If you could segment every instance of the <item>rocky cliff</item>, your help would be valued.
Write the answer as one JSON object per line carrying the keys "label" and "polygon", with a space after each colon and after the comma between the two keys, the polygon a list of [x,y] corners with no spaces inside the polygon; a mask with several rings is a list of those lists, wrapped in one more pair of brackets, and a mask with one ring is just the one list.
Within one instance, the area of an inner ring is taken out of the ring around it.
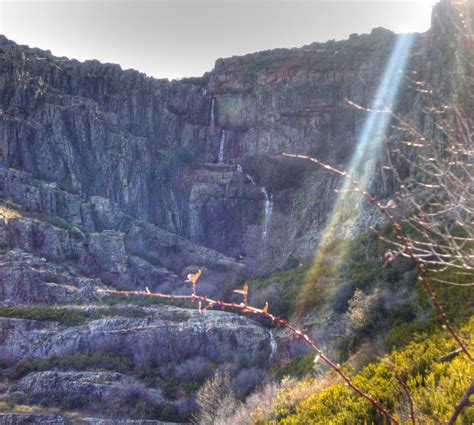
{"label": "rocky cliff", "polygon": [[[177,81],[156,80],[133,70],[122,71],[119,66],[89,61],[83,63],[53,56],[48,52],[17,45],[3,37],[0,41],[0,103],[2,118],[0,125],[0,163],[8,184],[3,184],[2,193],[34,211],[39,209],[95,231],[110,230],[129,232],[131,220],[138,220],[185,239],[190,246],[204,246],[264,271],[282,266],[291,258],[309,258],[313,253],[335,198],[333,190],[339,184],[336,178],[311,166],[279,157],[282,151],[314,155],[327,162],[344,168],[351,156],[367,115],[346,102],[369,106],[383,75],[387,61],[397,39],[396,35],[384,29],[376,29],[367,35],[352,35],[349,40],[314,43],[299,49],[281,49],[218,60],[213,70],[202,77]],[[417,36],[410,57],[407,73],[411,79],[438,83],[445,80],[453,59],[446,44],[442,50],[444,27],[436,22],[449,20],[444,12],[449,2],[443,2],[435,15],[433,31]],[[17,182],[19,169],[59,196],[39,201],[10,185]],[[407,82],[398,97],[397,113],[414,115],[423,108],[416,91]],[[394,190],[390,175],[380,167],[375,190],[383,198]],[[96,220],[93,213],[104,206],[109,209],[105,220]],[[170,267],[169,263],[159,260],[161,267]]]}
{"label": "rocky cliff", "polygon": [[[90,61],[79,63],[2,39],[0,102],[2,109],[0,161],[12,181],[18,169],[45,185],[55,185],[62,198],[42,201],[41,210],[93,230],[128,228],[124,215],[237,259],[243,259],[267,269],[283,264],[291,257],[303,258],[311,255],[334,199],[335,178],[306,165],[284,159],[277,155],[283,151],[311,154],[342,167],[350,157],[366,116],[347,103],[347,99],[362,105],[369,105],[397,37],[389,31],[378,29],[368,35],[354,35],[347,41],[314,44],[298,49],[283,49],[218,60],[214,70],[200,78],[175,81],[155,80],[135,71],[122,71],[119,66]],[[412,71],[422,72],[421,60],[425,47],[425,35],[419,36],[409,66]],[[109,203],[107,222],[94,221],[92,209],[81,204]],[[5,183],[2,191],[22,205],[35,201]],[[405,113],[413,107],[414,94],[406,89],[400,97],[399,110]],[[379,193],[387,195],[392,190],[388,178]],[[27,205],[36,211],[39,205]]]}

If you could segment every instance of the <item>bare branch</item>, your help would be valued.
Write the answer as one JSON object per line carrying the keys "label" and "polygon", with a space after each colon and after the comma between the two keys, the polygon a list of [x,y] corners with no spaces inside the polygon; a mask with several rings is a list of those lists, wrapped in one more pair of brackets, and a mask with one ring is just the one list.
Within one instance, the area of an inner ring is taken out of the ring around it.
{"label": "bare branch", "polygon": [[464,408],[470,406],[472,402],[471,403],[470,398],[474,393],[474,379],[468,388],[465,392],[462,398],[455,408],[453,414],[449,420],[447,424],[448,425],[454,425],[457,419]]}

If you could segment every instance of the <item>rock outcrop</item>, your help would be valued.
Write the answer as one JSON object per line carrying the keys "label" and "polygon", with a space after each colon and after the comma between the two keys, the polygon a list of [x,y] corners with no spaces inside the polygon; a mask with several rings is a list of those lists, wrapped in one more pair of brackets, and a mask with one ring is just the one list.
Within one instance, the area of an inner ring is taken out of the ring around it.
{"label": "rock outcrop", "polygon": [[[21,405],[36,404],[43,407],[54,406],[67,411],[80,409],[90,415],[98,415],[104,418],[153,418],[185,420],[191,411],[195,409],[193,398],[198,387],[218,369],[226,371],[233,380],[236,390],[247,392],[265,376],[264,369],[272,364],[274,353],[274,342],[271,332],[247,318],[224,312],[210,311],[203,314],[198,311],[167,306],[151,307],[122,306],[111,307],[100,306],[70,307],[70,315],[88,313],[97,320],[83,315],[84,323],[72,326],[49,320],[40,321],[16,318],[0,318],[0,363],[4,366],[3,379],[14,379],[0,400]],[[251,374],[255,379],[255,384],[242,383],[242,377]],[[243,390],[238,385],[246,385]]]}
{"label": "rock outcrop", "polygon": [[58,372],[48,371],[46,372],[32,373],[19,381],[19,389],[33,397],[49,397],[51,393],[58,394],[62,397],[66,397],[80,399],[82,404],[87,404],[88,409],[102,409],[104,405],[109,405],[110,407],[124,403],[132,391],[140,392],[140,396],[147,402],[153,405],[163,405],[165,401],[160,393],[146,388],[136,380],[116,372]]}
{"label": "rock outcrop", "polygon": [[[241,364],[259,364],[264,367],[268,363],[271,353],[271,337],[269,331],[259,326],[247,318],[224,312],[209,311],[204,315],[195,310],[162,306],[158,308],[137,308],[127,311],[112,309],[108,311],[106,307],[96,307],[106,317],[77,326],[64,328],[53,322],[40,322],[22,319],[0,318],[2,345],[0,349],[0,361],[4,364],[14,364],[19,361],[56,356],[65,357],[77,353],[88,355],[103,352],[126,356],[134,363],[154,362],[167,367],[171,362],[179,363],[194,357],[202,357],[211,362]],[[122,317],[129,315],[133,317]]]}

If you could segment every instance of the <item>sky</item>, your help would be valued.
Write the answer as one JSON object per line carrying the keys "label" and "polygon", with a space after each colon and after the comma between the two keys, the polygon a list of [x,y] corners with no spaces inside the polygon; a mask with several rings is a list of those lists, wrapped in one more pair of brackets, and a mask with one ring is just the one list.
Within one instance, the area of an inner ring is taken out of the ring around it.
{"label": "sky", "polygon": [[432,7],[436,0],[238,0],[0,0],[0,33],[18,43],[49,50],[55,55],[82,60],[91,59],[120,64],[124,69],[133,68],[157,78],[178,78],[201,75],[213,68],[215,59],[281,47],[299,47],[317,41],[346,39],[352,33],[369,33],[374,27],[384,27],[397,32],[426,31],[429,27]]}

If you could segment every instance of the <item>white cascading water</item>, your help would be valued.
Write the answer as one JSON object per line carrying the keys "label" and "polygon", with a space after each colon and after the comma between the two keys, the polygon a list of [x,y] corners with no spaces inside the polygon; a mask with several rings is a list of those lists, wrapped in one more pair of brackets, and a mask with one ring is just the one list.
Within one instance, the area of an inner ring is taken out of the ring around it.
{"label": "white cascading water", "polygon": [[269,195],[265,187],[261,186],[261,191],[264,195],[265,199],[264,208],[264,216],[263,231],[262,235],[263,239],[266,239],[268,232],[268,228],[270,223],[273,210],[273,202],[271,193],[270,195]]}
{"label": "white cascading water", "polygon": [[215,127],[215,100],[213,96],[211,99],[211,103],[210,120],[210,127],[213,128]]}
{"label": "white cascading water", "polygon": [[[265,199],[264,204],[264,216],[262,236],[263,239],[266,239],[268,232],[269,225],[271,221],[271,217],[273,212],[273,198],[272,194],[268,194],[268,193],[265,187],[261,186],[260,189],[261,193],[263,194]],[[248,174],[245,174],[246,179],[254,186],[256,186],[256,182],[252,176]],[[238,173],[243,173],[243,167],[238,163],[236,169]]]}
{"label": "white cascading water", "polygon": [[277,347],[277,343],[273,335],[273,333],[270,329],[269,333],[270,341],[270,347],[271,349],[269,357],[269,363],[272,363],[276,354],[278,346]]}
{"label": "white cascading water", "polygon": [[218,163],[220,164],[224,164],[224,155],[225,141],[226,137],[225,130],[222,130],[221,133],[218,158]]}
{"label": "white cascading water", "polygon": [[251,183],[251,184],[255,186],[256,185],[255,181],[252,176],[251,176],[248,174],[246,174],[247,181],[248,179]]}

